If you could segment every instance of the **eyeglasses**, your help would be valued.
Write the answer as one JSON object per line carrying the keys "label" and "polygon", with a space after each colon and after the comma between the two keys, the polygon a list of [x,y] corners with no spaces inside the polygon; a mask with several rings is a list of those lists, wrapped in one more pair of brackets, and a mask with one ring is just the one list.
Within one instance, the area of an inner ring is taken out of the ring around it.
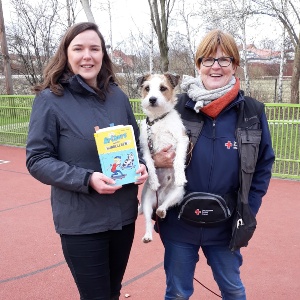
{"label": "eyeglasses", "polygon": [[232,63],[233,59],[233,57],[220,57],[218,58],[209,57],[205,58],[200,58],[200,62],[201,62],[203,66],[209,67],[213,66],[216,60],[218,62],[219,66],[223,67],[227,67],[228,66]]}

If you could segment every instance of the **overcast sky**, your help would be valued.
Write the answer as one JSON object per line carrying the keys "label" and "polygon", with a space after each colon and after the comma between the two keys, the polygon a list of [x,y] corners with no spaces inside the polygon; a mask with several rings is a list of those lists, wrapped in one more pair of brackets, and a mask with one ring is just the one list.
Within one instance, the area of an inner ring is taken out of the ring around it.
{"label": "overcast sky", "polygon": [[[136,33],[141,30],[146,35],[150,35],[151,28],[150,23],[150,17],[149,13],[148,0],[111,0],[113,10],[112,15],[112,24],[113,40],[114,48],[120,42],[126,39],[130,34],[130,32]],[[255,43],[257,46],[262,39],[267,38],[277,40],[279,39],[279,28],[275,26],[275,22],[271,18],[263,17],[260,22],[259,29],[252,30],[250,27],[247,27],[247,35],[248,43]],[[99,26],[101,31],[104,36],[107,44],[109,40],[109,21],[108,14],[96,9],[93,9],[94,18]],[[5,22],[9,22],[9,14],[10,0],[2,0]],[[77,20],[78,22],[87,20],[83,11],[82,10]],[[199,37],[195,37],[200,40],[204,34],[199,33]],[[78,8],[82,8],[79,0],[78,2]],[[26,0],[35,2],[44,0]],[[64,2],[66,0],[60,0]],[[95,0],[91,1],[95,3]]]}
{"label": "overcast sky", "polygon": [[[113,7],[112,18],[113,34],[119,40],[121,40],[129,35],[130,31],[137,31],[137,27],[140,31],[141,29],[150,32],[150,20],[148,2],[147,0],[112,0],[112,9]],[[93,15],[103,34],[108,33],[109,29],[109,20],[108,15],[104,12],[93,8]],[[3,9],[5,22],[9,23],[10,0],[2,0]],[[81,12],[78,16],[77,21],[87,21],[87,20],[82,9]],[[34,3],[44,0],[25,0]],[[78,0],[77,8],[81,8],[80,0]],[[104,22],[102,22],[101,17],[105,16]],[[99,0],[93,0],[92,2],[96,3]],[[60,1],[65,2],[65,0]]]}

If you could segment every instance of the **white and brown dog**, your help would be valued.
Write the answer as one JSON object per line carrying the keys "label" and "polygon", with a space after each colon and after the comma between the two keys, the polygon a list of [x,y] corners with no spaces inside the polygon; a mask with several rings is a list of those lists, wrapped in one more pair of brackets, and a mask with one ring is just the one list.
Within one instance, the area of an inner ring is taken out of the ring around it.
{"label": "white and brown dog", "polygon": [[[185,129],[179,114],[174,108],[177,102],[176,93],[176,87],[178,86],[179,76],[167,73],[162,75],[158,74],[146,75],[138,79],[138,84],[141,89],[142,98],[141,103],[143,111],[147,117],[141,124],[141,131],[140,140],[143,153],[148,169],[148,179],[143,188],[139,212],[144,214],[146,222],[146,232],[142,240],[146,243],[152,241],[152,232],[153,228],[151,216],[154,210],[157,206],[156,213],[160,218],[165,218],[168,208],[177,204],[182,200],[184,193],[184,186],[186,182],[185,171],[185,166],[186,154],[189,140],[186,134]],[[152,156],[159,151],[171,144],[176,154],[172,168],[155,168],[154,162]]]}

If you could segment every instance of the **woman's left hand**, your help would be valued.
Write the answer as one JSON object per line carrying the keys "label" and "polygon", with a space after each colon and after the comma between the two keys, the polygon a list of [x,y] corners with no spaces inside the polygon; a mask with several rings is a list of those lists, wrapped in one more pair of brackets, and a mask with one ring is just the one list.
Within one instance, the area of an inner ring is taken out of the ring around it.
{"label": "woman's left hand", "polygon": [[140,164],[140,166],[136,172],[137,174],[141,174],[142,175],[138,177],[136,182],[134,183],[139,185],[142,184],[146,181],[148,177],[148,173],[145,165],[144,164]]}

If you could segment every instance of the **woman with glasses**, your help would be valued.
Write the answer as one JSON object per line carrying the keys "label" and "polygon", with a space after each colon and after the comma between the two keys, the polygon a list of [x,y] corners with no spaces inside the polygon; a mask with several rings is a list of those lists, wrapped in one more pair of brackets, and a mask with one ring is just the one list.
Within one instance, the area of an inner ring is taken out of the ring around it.
{"label": "woman with glasses", "polygon": [[[232,236],[233,217],[237,200],[237,194],[246,187],[240,183],[240,163],[247,164],[247,172],[253,172],[253,176],[247,184],[249,189],[245,195],[249,203],[251,213],[255,216],[268,189],[274,157],[268,125],[263,105],[253,98],[245,97],[240,88],[240,80],[234,75],[240,63],[238,48],[232,36],[219,30],[213,30],[206,35],[199,45],[196,53],[195,62],[200,77],[195,78],[188,76],[184,77],[181,86],[184,93],[179,95],[177,108],[183,119],[188,134],[197,136],[193,142],[186,168],[187,183],[185,187],[186,195],[193,193],[197,195],[208,193],[214,199],[224,198],[230,212],[228,218],[223,221],[214,221],[214,209],[208,200],[204,199],[207,203],[206,209],[195,209],[194,214],[211,217],[210,223],[191,224],[180,217],[180,210],[183,206],[171,208],[168,212],[166,218],[156,223],[156,229],[160,234],[165,250],[164,266],[167,286],[164,300],[177,299],[189,299],[194,290],[193,282],[196,265],[200,258],[199,253],[200,247],[210,267],[220,290],[223,299],[230,300],[246,300],[245,289],[240,277],[240,268],[242,264],[242,257],[240,249],[235,250],[229,247]],[[254,112],[253,119],[256,127],[246,127],[247,138],[243,141],[255,155],[247,155],[240,157],[239,152],[241,147],[236,133],[240,123],[238,116],[243,121],[249,121],[242,118],[244,110],[239,109],[252,104],[262,107],[260,115]],[[166,150],[157,154],[154,158],[157,167],[170,167],[175,154]],[[196,134],[195,128],[199,128]]]}

